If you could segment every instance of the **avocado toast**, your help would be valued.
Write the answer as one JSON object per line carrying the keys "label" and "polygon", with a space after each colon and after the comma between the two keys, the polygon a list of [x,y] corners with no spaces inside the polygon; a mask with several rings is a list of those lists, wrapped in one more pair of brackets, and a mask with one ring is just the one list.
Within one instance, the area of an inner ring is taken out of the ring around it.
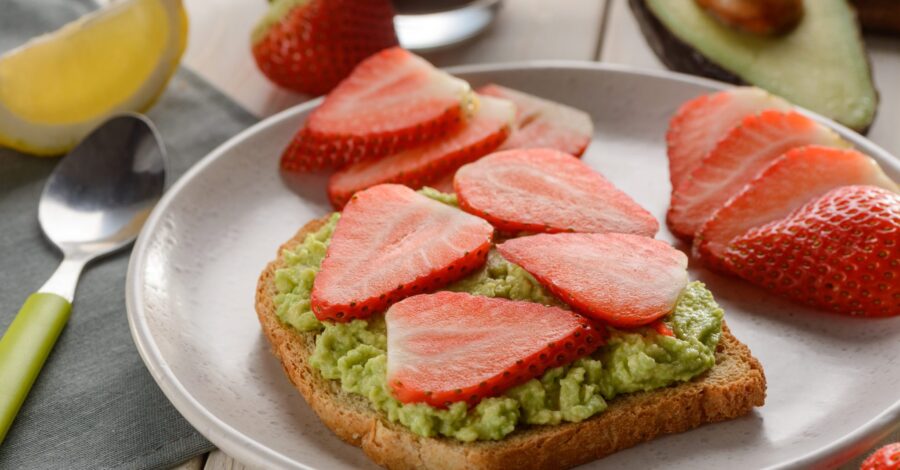
{"label": "avocado toast", "polygon": [[268,265],[259,279],[256,296],[256,310],[264,332],[290,380],[325,424],[341,439],[364,450],[373,461],[388,468],[566,468],[594,460],[665,434],[682,432],[706,424],[742,416],[765,402],[765,377],[761,366],[746,346],[733,337],[725,324],[715,352],[715,366],[690,381],[670,387],[624,395],[609,401],[607,410],[581,422],[521,427],[501,440],[468,442],[446,437],[422,437],[400,424],[391,422],[384,414],[373,409],[367,398],[343,390],[339,381],[326,379],[310,362],[315,350],[318,331],[303,332],[279,319],[275,299],[278,294],[275,278],[278,270],[285,267],[284,253],[293,251],[303,244],[305,239],[328,223],[327,217],[309,222],[278,250],[278,258]]}
{"label": "avocado toast", "polygon": [[[361,302],[347,303],[339,312],[316,306],[315,284],[326,255],[340,259],[341,248],[331,250],[336,225],[344,220],[342,240],[372,213],[362,210],[380,209],[395,196],[425,210],[452,210],[453,196],[426,190],[418,194],[399,185],[379,185],[357,194],[348,206],[350,212],[310,222],[279,250],[279,258],[269,264],[259,280],[256,302],[260,322],[288,376],[320,418],[342,439],[361,448],[376,462],[389,468],[564,468],[584,463],[661,435],[739,416],[764,403],[766,382],[761,367],[746,348],[730,334],[710,293],[699,283],[677,279],[664,285],[681,285],[674,308],[666,306],[663,318],[614,316],[608,320],[623,327],[610,327],[590,314],[576,315],[559,299],[567,289],[566,279],[540,274],[543,284],[554,285],[555,297],[536,280],[541,267],[522,253],[541,253],[528,241],[532,239],[563,252],[568,239],[577,238],[583,252],[594,238],[605,238],[602,247],[619,238],[652,249],[642,257],[658,257],[679,279],[683,255],[662,242],[638,235],[560,233],[509,238],[490,251],[481,267],[471,264],[464,274],[430,294],[412,294],[387,308],[387,319],[379,312],[348,322],[353,304],[362,317]],[[514,366],[481,382],[484,390],[500,385],[491,392],[475,396],[480,388],[456,388],[460,401],[451,402],[439,391],[415,392],[417,377],[404,376],[405,386],[392,379],[391,362],[397,370],[397,348],[416,344],[415,340],[399,343],[411,333],[397,325],[400,307],[417,314],[417,303],[438,303],[443,311],[412,333],[443,337],[449,331],[514,332],[499,343],[488,340],[485,352],[468,356],[473,340],[451,349],[450,360],[437,368],[431,356],[412,361],[434,383],[456,364],[466,373],[470,365],[499,364],[511,353],[522,370],[532,369],[518,380],[505,377],[520,375]],[[589,326],[559,341],[555,363],[539,362],[547,350],[539,346],[532,355],[509,352],[517,335],[528,337],[558,323],[544,323],[540,329],[529,326],[528,308],[556,311],[560,320],[574,319]],[[471,307],[489,301],[520,312],[522,328],[510,323],[503,330],[480,328],[479,321],[495,327],[496,317],[485,316],[495,306]],[[413,227],[401,224],[403,243],[431,230],[426,225],[443,224],[440,234],[452,231],[453,223],[431,222]],[[505,259],[512,256],[534,269],[535,277]],[[588,312],[596,299],[578,299],[578,312]],[[391,241],[365,258],[369,261],[395,246]],[[435,318],[445,318],[451,323],[438,327]],[[403,213],[403,207],[390,207],[390,214]],[[407,244],[402,253],[417,253]],[[383,239],[377,230],[370,238]],[[344,283],[347,291],[360,289]],[[603,265],[599,257],[591,263]]]}

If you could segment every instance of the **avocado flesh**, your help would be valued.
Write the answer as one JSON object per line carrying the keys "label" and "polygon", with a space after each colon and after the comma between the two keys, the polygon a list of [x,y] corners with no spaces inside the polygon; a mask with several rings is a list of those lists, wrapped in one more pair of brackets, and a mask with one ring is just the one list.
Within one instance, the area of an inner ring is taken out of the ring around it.
{"label": "avocado flesh", "polygon": [[631,6],[651,47],[666,65],[678,71],[702,75],[734,83],[757,85],[797,104],[831,118],[857,131],[865,132],[874,119],[878,100],[854,12],[845,0],[806,0],[804,16],[795,29],[781,36],[758,36],[733,30],[719,23],[692,0],[631,0]]}

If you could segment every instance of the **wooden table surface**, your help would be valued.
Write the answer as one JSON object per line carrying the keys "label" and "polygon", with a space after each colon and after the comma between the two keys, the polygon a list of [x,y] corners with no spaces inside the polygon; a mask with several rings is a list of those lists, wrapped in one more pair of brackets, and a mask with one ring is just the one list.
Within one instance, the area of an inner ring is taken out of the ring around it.
{"label": "wooden table surface", "polygon": [[[493,63],[542,59],[563,59],[611,62],[640,68],[659,69],[664,68],[646,44],[624,0],[505,0],[497,20],[489,30],[467,43],[449,50],[429,54],[425,57],[439,66],[479,63]],[[309,97],[280,90],[265,79],[256,68],[249,50],[249,34],[257,19],[262,16],[268,4],[263,0],[184,0],[190,19],[191,31],[184,64],[217,87],[252,113],[262,118],[304,101]],[[900,80],[900,39],[867,36],[866,40],[881,100],[878,116],[868,137],[895,155],[900,155]],[[178,470],[221,470],[246,468],[219,450],[179,465]],[[900,441],[900,430],[883,442]],[[858,468],[859,460],[846,464],[842,469]]]}

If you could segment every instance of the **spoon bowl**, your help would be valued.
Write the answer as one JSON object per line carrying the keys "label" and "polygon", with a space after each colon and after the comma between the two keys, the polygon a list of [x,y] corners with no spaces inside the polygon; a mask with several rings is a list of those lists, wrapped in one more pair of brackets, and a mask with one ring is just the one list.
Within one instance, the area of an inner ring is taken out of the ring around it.
{"label": "spoon bowl", "polygon": [[122,115],[111,119],[97,129],[57,165],[45,186],[39,204],[39,222],[48,239],[65,254],[100,255],[119,249],[133,241],[144,221],[162,194],[165,186],[165,152],[151,123],[140,115]]}

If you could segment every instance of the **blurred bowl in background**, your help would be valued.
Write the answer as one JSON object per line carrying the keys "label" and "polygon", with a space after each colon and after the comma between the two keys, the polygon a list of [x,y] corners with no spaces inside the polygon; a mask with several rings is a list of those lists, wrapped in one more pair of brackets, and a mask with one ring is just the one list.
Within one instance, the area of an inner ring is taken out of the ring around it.
{"label": "blurred bowl in background", "polygon": [[464,42],[478,35],[490,26],[496,17],[502,1],[498,0],[394,0],[394,5],[397,12],[394,23],[397,35],[402,46],[407,49],[420,52],[442,49]]}

